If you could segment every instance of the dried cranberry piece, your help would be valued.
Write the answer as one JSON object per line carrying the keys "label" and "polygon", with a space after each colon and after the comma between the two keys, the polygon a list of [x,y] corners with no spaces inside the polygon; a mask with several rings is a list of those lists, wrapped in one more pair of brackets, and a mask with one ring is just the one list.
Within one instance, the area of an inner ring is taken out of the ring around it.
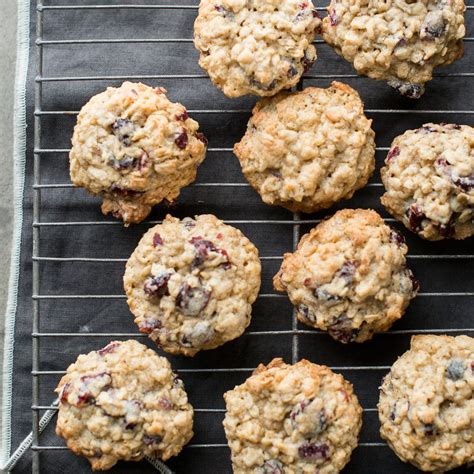
{"label": "dried cranberry piece", "polygon": [[143,439],[144,444],[148,446],[157,445],[161,443],[163,439],[163,437],[159,435],[152,435],[144,434]]}
{"label": "dried cranberry piece", "polygon": [[197,316],[204,310],[208,303],[210,298],[210,291],[202,287],[191,287],[188,283],[183,283],[181,286],[176,299],[177,308],[186,316]]}
{"label": "dried cranberry piece", "polygon": [[183,128],[181,132],[175,139],[175,143],[180,149],[184,149],[187,147],[188,143],[188,138],[187,131],[184,129]]}
{"label": "dried cranberry piece", "polygon": [[348,395],[347,391],[341,389],[341,390],[338,391],[341,392],[343,394],[344,400],[347,403],[349,403],[350,399],[349,394]]}
{"label": "dried cranberry piece", "polygon": [[[106,372],[90,375],[83,375],[80,379],[83,384],[79,390],[79,392],[77,396],[78,400],[78,406],[82,406],[84,405],[93,403],[95,399],[90,390],[89,391],[89,386],[94,380],[107,377],[110,379],[110,374]],[[110,385],[105,379],[103,386],[99,387],[99,392],[109,387]]]}
{"label": "dried cranberry piece", "polygon": [[219,5],[214,6],[215,10],[222,14],[225,18],[233,18],[234,16],[234,14],[229,10],[224,7],[225,6]]}
{"label": "dried cranberry piece", "polygon": [[290,65],[287,74],[289,78],[294,77],[298,72],[296,68],[292,65]]}
{"label": "dried cranberry piece", "polygon": [[346,314],[340,314],[328,329],[329,334],[335,339],[343,343],[348,343],[352,342],[356,339],[360,329],[354,328],[351,325],[351,321]]}
{"label": "dried cranberry piece", "polygon": [[446,238],[450,238],[454,236],[455,232],[455,219],[451,218],[448,222],[447,224],[441,224],[439,227],[439,232],[442,237]]}
{"label": "dried cranberry piece", "polygon": [[67,403],[68,401],[68,397],[71,392],[71,385],[70,383],[66,383],[63,387],[61,392],[60,399],[61,403]]}
{"label": "dried cranberry piece", "polygon": [[422,231],[422,223],[426,216],[417,204],[413,204],[408,210],[408,214],[409,226],[412,231],[417,232]]}
{"label": "dried cranberry piece", "polygon": [[118,347],[121,345],[119,342],[114,342],[109,344],[103,348],[97,351],[98,354],[102,356],[108,353],[112,352]]}
{"label": "dried cranberry piece", "polygon": [[337,26],[339,22],[339,19],[337,15],[335,10],[331,9],[329,12],[330,25],[333,26]]}
{"label": "dried cranberry piece", "polygon": [[281,169],[273,168],[268,168],[267,170],[269,174],[270,174],[275,177],[279,179],[282,179],[282,174],[280,170]]}
{"label": "dried cranberry piece", "polygon": [[413,273],[410,269],[407,269],[406,271],[412,283],[412,291],[414,292],[418,292],[420,288],[420,283],[418,279],[416,279]]}
{"label": "dried cranberry piece", "polygon": [[387,155],[385,162],[388,163],[389,163],[394,160],[394,159],[400,155],[400,148],[397,146],[395,146],[395,147],[391,149]]}
{"label": "dried cranberry piece", "polygon": [[[311,436],[315,436],[318,434],[323,432],[327,427],[327,419],[326,414],[324,410],[321,410],[316,414],[311,413],[313,424],[311,431]],[[304,413],[306,408],[311,404],[314,399],[309,399],[301,402],[297,404],[290,414],[290,418],[295,425],[299,415]]]}
{"label": "dried cranberry piece", "polygon": [[222,249],[216,248],[213,242],[206,240],[199,236],[191,238],[190,243],[195,246],[196,251],[196,255],[192,263],[192,269],[197,268],[202,265],[208,256],[210,252],[215,252],[221,254],[226,260],[223,265],[225,269],[229,269],[230,265],[229,258],[226,250]]}
{"label": "dried cranberry piece", "polygon": [[464,377],[464,373],[466,368],[464,363],[465,362],[459,359],[451,359],[448,366],[447,365],[446,373],[446,377],[454,381],[460,380]]}
{"label": "dried cranberry piece", "polygon": [[474,175],[470,175],[470,176],[457,177],[457,178],[453,180],[454,184],[463,190],[463,191],[468,192],[472,191],[474,188]]}
{"label": "dried cranberry piece", "polygon": [[[200,321],[196,324],[182,336],[182,340],[183,344],[189,347],[200,347],[209,342],[214,336],[215,332],[211,325],[206,321]],[[214,313],[212,316],[213,317],[217,316]]]}
{"label": "dried cranberry piece", "polygon": [[137,164],[137,159],[129,156],[125,156],[120,160],[113,158],[113,159],[109,161],[109,163],[114,169],[119,170],[124,170],[128,169],[135,168]]}
{"label": "dried cranberry piece", "polygon": [[408,44],[407,40],[405,38],[401,38],[398,42],[396,46],[396,48],[403,47],[407,46]]}
{"label": "dried cranberry piece", "polygon": [[163,241],[161,236],[159,233],[155,233],[153,237],[153,246],[156,247],[161,246],[163,245]]}
{"label": "dried cranberry piece", "polygon": [[314,443],[307,441],[298,448],[298,452],[300,457],[305,459],[320,460],[324,460],[328,459],[329,455],[329,446],[325,443]]}
{"label": "dried cranberry piece", "polygon": [[342,266],[336,273],[335,276],[338,277],[345,279],[346,285],[350,285],[352,283],[354,275],[356,271],[357,267],[357,265],[355,261],[346,261]]}
{"label": "dried cranberry piece", "polygon": [[134,134],[135,130],[135,124],[131,120],[119,118],[112,125],[112,130],[114,134],[125,146],[130,146],[131,142],[130,136]]}
{"label": "dried cranberry piece", "polygon": [[340,296],[330,293],[324,289],[323,290],[320,286],[314,290],[314,294],[317,299],[322,301],[325,302],[337,302],[343,299]]}
{"label": "dried cranberry piece", "polygon": [[392,229],[390,231],[389,241],[392,242],[396,243],[399,246],[406,244],[406,241],[404,237],[399,231]]}
{"label": "dried cranberry piece", "polygon": [[176,120],[181,121],[187,121],[185,120],[189,119],[189,115],[187,111],[188,110],[184,110],[181,114],[176,115]]}
{"label": "dried cranberry piece", "polygon": [[208,145],[208,141],[205,135],[201,132],[197,132],[196,134],[195,132],[195,137],[199,140],[204,143],[205,147],[206,146]]}
{"label": "dried cranberry piece", "polygon": [[270,91],[274,89],[277,86],[278,82],[275,78],[270,84],[266,85],[254,78],[251,78],[249,81],[250,85],[264,91]]}
{"label": "dried cranberry piece", "polygon": [[141,333],[147,334],[151,334],[154,330],[159,329],[162,327],[162,322],[158,319],[148,318],[141,322],[140,322],[138,326]]}
{"label": "dried cranberry piece", "polygon": [[159,406],[165,410],[171,410],[173,407],[173,403],[168,399],[164,398],[160,398],[158,402]]}
{"label": "dried cranberry piece", "polygon": [[196,251],[196,255],[192,263],[192,268],[196,268],[202,265],[210,252],[218,252],[212,241],[206,240],[199,236],[191,238],[190,243],[195,246]]}
{"label": "dried cranberry piece", "polygon": [[315,322],[316,318],[313,312],[306,305],[302,304],[301,304],[297,306],[297,311],[301,314],[304,319],[310,322]]}
{"label": "dried cranberry piece", "polygon": [[401,95],[411,99],[416,99],[420,98],[423,94],[425,90],[423,84],[416,84],[403,82],[397,79],[388,80],[388,85],[398,91]]}
{"label": "dried cranberry piece", "polygon": [[307,55],[307,52],[305,51],[303,58],[301,61],[302,66],[303,64],[304,71],[302,72],[306,73],[309,71],[314,63],[314,60],[309,58]]}
{"label": "dried cranberry piece", "polygon": [[423,430],[425,435],[428,436],[434,436],[438,434],[438,430],[437,426],[433,423],[423,423]]}
{"label": "dried cranberry piece", "polygon": [[144,292],[149,296],[156,297],[160,297],[168,294],[168,282],[171,276],[171,272],[160,272],[158,275],[149,277],[145,280],[144,287]]}
{"label": "dried cranberry piece", "polygon": [[263,473],[266,474],[284,474],[283,465],[280,461],[275,459],[265,461],[263,467]]}
{"label": "dried cranberry piece", "polygon": [[429,39],[433,39],[440,38],[446,31],[447,24],[440,11],[431,11],[426,15],[425,19],[421,28],[422,33]]}
{"label": "dried cranberry piece", "polygon": [[141,172],[145,170],[148,166],[149,161],[149,157],[148,155],[144,150],[138,161],[138,167]]}

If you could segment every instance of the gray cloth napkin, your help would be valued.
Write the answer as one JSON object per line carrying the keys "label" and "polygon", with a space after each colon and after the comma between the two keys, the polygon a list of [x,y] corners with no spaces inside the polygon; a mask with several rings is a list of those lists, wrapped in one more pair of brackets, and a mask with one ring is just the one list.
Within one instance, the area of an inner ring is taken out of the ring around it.
{"label": "gray cloth napkin", "polygon": [[[419,296],[394,329],[408,332],[380,335],[364,345],[341,346],[326,335],[314,334],[299,336],[299,357],[334,367],[352,382],[364,408],[376,408],[380,383],[387,370],[355,370],[350,367],[389,366],[409,347],[411,330],[473,327],[468,317],[473,299],[461,296]],[[428,85],[426,95],[417,102],[401,98],[385,84],[353,76],[355,71],[325,44],[318,44],[319,59],[308,75],[321,77],[304,81],[304,86],[327,86],[334,76],[353,75],[343,80],[360,91],[375,127],[378,147],[388,147],[396,135],[430,121],[451,121],[473,125],[471,113],[435,112],[447,110],[474,111],[473,77],[437,77]],[[44,77],[123,76],[189,74],[203,74],[197,63],[199,57],[191,42],[177,43],[137,43],[44,45]],[[44,11],[44,40],[111,38],[191,38],[196,9],[157,10],[140,9],[76,10]],[[19,300],[17,313],[14,371],[13,450],[31,430],[31,258],[33,129],[35,60],[34,18],[32,14],[31,57],[28,88],[28,148]],[[145,223],[125,228],[119,225],[41,226],[39,251],[41,257],[63,257],[128,258],[149,224]],[[44,333],[138,333],[124,299],[42,299],[40,329]],[[159,205],[150,218],[157,221],[169,212],[179,217],[211,212],[226,220],[292,221],[292,214],[280,208],[265,206],[250,187],[190,187],[183,191],[179,204],[171,210]],[[123,261],[106,263],[74,262],[42,262],[40,268],[40,295],[122,294]],[[253,368],[278,356],[291,362],[292,336],[285,334],[272,336],[246,335],[216,350],[201,353],[194,358],[169,357],[175,369]],[[171,100],[183,102],[189,110],[251,110],[256,98],[228,99],[205,78],[186,79],[145,79],[146,83],[165,87]],[[471,292],[474,270],[467,259],[414,258],[408,261],[422,285],[422,292]],[[99,200],[78,189],[51,189],[42,191],[41,223],[85,221],[114,222],[112,218],[101,216]],[[250,371],[181,373],[194,408],[224,408],[223,393],[245,380]],[[121,80],[85,80],[64,82],[44,81],[42,111],[77,111],[93,95],[109,86],[121,84]],[[104,346],[112,337],[41,337],[40,342],[40,370],[62,371],[82,353]],[[231,148],[244,132],[250,113],[200,113],[190,113],[199,121],[211,148]],[[231,473],[230,454],[226,447],[198,448],[186,448],[179,456],[166,463],[177,473]],[[262,256],[279,256],[293,248],[293,226],[287,223],[238,223],[237,225],[258,247]],[[347,471],[354,474],[413,473],[417,470],[400,462],[387,446],[374,447],[364,444],[355,451]],[[249,331],[292,330],[292,307],[285,297],[258,299]],[[231,152],[210,152],[199,172],[198,182],[245,182],[237,161]],[[42,149],[69,149],[75,115],[43,115]],[[411,255],[472,254],[472,241],[427,243],[408,233],[398,224],[394,224],[407,238]],[[41,473],[90,472],[87,461],[66,451],[49,451],[41,453]],[[225,444],[222,424],[223,412],[196,413],[194,444]],[[67,153],[43,153],[41,157],[41,183],[69,183]],[[367,187],[348,202],[342,202],[327,212],[302,218],[317,219],[345,207],[372,207],[388,218],[380,203],[381,187]],[[377,412],[366,411],[360,443],[379,443]],[[450,68],[439,70],[442,75],[473,71],[473,42],[466,42],[466,56]],[[55,398],[53,392],[60,375],[41,376],[41,405],[49,405]],[[280,261],[268,260],[263,263],[262,293],[272,293],[271,281]],[[157,472],[145,461],[138,463],[120,463],[110,472]],[[65,442],[54,435],[54,421],[41,436],[41,445],[63,446]],[[89,5],[97,3],[118,4],[122,1],[97,2],[93,0],[49,0],[46,5]],[[25,456],[13,472],[31,472],[31,456]],[[165,2],[128,0],[130,5],[161,4]],[[170,2],[174,5],[198,5],[196,0]],[[377,153],[378,168],[383,162],[384,151]],[[308,232],[312,224],[302,224],[301,233]],[[371,182],[381,182],[377,170]],[[472,25],[472,11],[466,15]]]}

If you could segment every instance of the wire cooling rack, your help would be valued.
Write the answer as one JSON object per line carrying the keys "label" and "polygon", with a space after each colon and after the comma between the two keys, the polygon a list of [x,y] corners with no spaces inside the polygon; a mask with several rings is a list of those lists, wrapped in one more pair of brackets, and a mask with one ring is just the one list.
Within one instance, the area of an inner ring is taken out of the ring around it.
{"label": "wire cooling rack", "polygon": [[[410,250],[409,263],[422,282],[422,289],[406,316],[393,330],[360,347],[343,347],[321,332],[299,325],[285,296],[272,293],[270,281],[278,266],[283,252],[295,247],[301,235],[321,220],[322,215],[305,216],[266,206],[257,198],[232,161],[232,145],[242,134],[255,98],[229,101],[212,88],[206,75],[194,65],[192,74],[174,67],[150,74],[137,57],[147,45],[167,52],[175,48],[186,53],[198,62],[192,43],[192,21],[196,13],[198,1],[149,4],[139,0],[127,5],[114,0],[103,6],[91,0],[77,1],[64,5],[52,0],[37,3],[36,20],[37,75],[35,80],[33,248],[32,472],[45,472],[58,455],[71,466],[76,459],[61,442],[43,441],[41,417],[55,412],[52,391],[65,368],[80,353],[99,348],[115,338],[145,338],[135,330],[119,285],[124,264],[146,227],[161,220],[152,218],[133,229],[123,229],[119,222],[100,216],[98,200],[73,187],[67,176],[67,146],[55,140],[55,134],[70,137],[78,109],[93,94],[127,79],[168,87],[170,98],[188,104],[194,96],[216,94],[217,100],[196,100],[188,110],[201,124],[211,140],[205,170],[183,196],[177,214],[213,212],[230,224],[240,227],[261,249],[264,283],[254,310],[252,326],[228,352],[223,348],[193,359],[170,358],[184,380],[196,413],[196,437],[170,465],[176,472],[230,472],[229,454],[221,426],[224,410],[221,393],[244,380],[259,362],[266,362],[280,355],[293,362],[303,357],[328,365],[353,382],[364,409],[364,431],[347,472],[382,472],[366,464],[365,458],[384,461],[385,472],[415,472],[398,461],[379,437],[376,409],[378,383],[396,357],[408,348],[410,335],[422,333],[447,334],[472,333],[472,280],[472,244],[468,242],[428,243],[406,233]],[[405,130],[429,121],[456,121],[472,124],[474,97],[467,98],[458,91],[463,86],[471,87],[474,74],[465,60],[437,73],[424,98],[415,103],[398,97],[383,84],[359,77],[318,38],[320,60],[298,85],[326,85],[333,79],[347,81],[361,92],[377,132],[377,161],[379,167],[393,137]],[[377,172],[369,185],[352,200],[335,207],[375,207],[390,224],[403,228],[385,213],[378,201],[383,189]],[[116,73],[101,73],[101,55],[92,55],[93,65],[79,59],[86,50],[118,51],[132,63]],[[63,274],[71,278],[71,265],[91,276],[91,290],[77,295],[72,290],[76,281],[61,280]],[[108,311],[109,325],[81,319],[90,311]],[[155,17],[167,34],[167,23],[180,33],[164,37],[145,20]],[[101,34],[100,19],[117,18],[117,31]],[[229,135],[235,124],[238,129],[226,144],[220,133],[211,132],[225,121]],[[101,291],[100,277],[105,274],[118,281],[113,291]],[[82,239],[81,253],[69,253],[66,239]],[[43,285],[45,272],[57,272],[60,286]],[[110,327],[122,327],[114,317],[117,306],[127,322],[125,331],[110,331]],[[51,362],[53,351],[68,354],[60,369]],[[76,322],[67,331],[55,308]],[[200,398],[198,386],[205,383],[217,392]],[[467,6],[466,21],[471,27],[474,6]],[[109,243],[127,239],[127,245],[116,250]],[[68,99],[68,94],[81,87],[76,103]],[[77,472],[88,472],[87,464],[81,460]],[[215,167],[223,160],[228,176]],[[469,53],[474,37],[464,38]],[[56,26],[58,16],[69,26]],[[89,28],[74,27],[93,23]],[[62,72],[56,67],[61,60]],[[120,36],[123,30],[129,37]]]}

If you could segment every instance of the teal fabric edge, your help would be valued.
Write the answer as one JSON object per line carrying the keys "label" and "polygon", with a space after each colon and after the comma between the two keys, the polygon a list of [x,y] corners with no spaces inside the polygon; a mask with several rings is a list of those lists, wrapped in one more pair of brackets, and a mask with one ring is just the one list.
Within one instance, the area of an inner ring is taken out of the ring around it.
{"label": "teal fabric edge", "polygon": [[19,276],[23,217],[23,204],[25,177],[26,147],[26,88],[29,57],[29,50],[30,4],[29,0],[17,0],[17,52],[15,76],[13,130],[14,128],[13,147],[13,224],[12,247],[8,293],[5,317],[4,352],[3,367],[2,406],[2,424],[0,462],[0,466],[5,465],[11,453],[12,413],[13,358],[14,352],[14,336],[17,305]]}

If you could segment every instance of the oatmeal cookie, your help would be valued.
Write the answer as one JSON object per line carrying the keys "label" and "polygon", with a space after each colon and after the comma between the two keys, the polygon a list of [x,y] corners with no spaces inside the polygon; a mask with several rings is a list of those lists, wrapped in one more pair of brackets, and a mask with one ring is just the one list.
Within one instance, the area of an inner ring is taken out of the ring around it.
{"label": "oatmeal cookie", "polygon": [[382,384],[378,407],[381,426],[380,433],[401,460],[411,463],[423,471],[444,472],[474,461],[474,338],[463,336],[453,337],[428,335],[412,337],[410,349],[395,362]]}
{"label": "oatmeal cookie", "polygon": [[424,93],[425,83],[432,79],[433,70],[436,66],[447,65],[460,58],[463,53],[463,38],[465,34],[464,16],[465,6],[463,0],[431,0],[415,1],[403,0],[386,2],[341,0],[332,0],[328,10],[328,15],[323,21],[323,36],[326,42],[333,46],[337,53],[353,64],[359,74],[366,75],[374,79],[385,80],[403,95],[412,98],[418,98]]}
{"label": "oatmeal cookie", "polygon": [[91,464],[93,470],[106,470],[115,465],[119,460],[138,461],[147,456],[166,460],[172,456],[177,455],[193,436],[193,408],[189,403],[182,381],[172,372],[169,362],[138,342],[130,340],[112,342],[102,349],[79,356],[75,363],[69,366],[56,389],[60,399],[56,433],[66,439],[67,445],[75,454],[85,456]]}
{"label": "oatmeal cookie", "polygon": [[430,123],[416,130],[410,130],[395,139],[385,161],[381,174],[386,190],[380,201],[394,217],[402,222],[406,227],[425,239],[432,240],[439,240],[447,238],[463,239],[474,235],[474,128],[465,125],[443,124],[439,125]]}
{"label": "oatmeal cookie", "polygon": [[224,394],[227,410],[223,424],[232,456],[233,472],[237,474],[257,473],[296,474],[334,474],[340,472],[349,460],[353,449],[357,446],[362,420],[362,410],[350,384],[341,375],[333,373],[328,367],[314,364],[306,360],[302,360],[294,365],[286,365],[282,359],[275,359],[267,366],[261,364],[247,381]]}
{"label": "oatmeal cookie", "polygon": [[252,303],[256,300],[260,286],[261,267],[257,249],[239,230],[224,223],[212,215],[200,215],[194,219],[188,218],[181,220],[169,216],[160,224],[150,229],[143,237],[127,263],[124,282],[129,305],[140,331],[146,334],[166,351],[192,356],[201,350],[212,349],[240,336],[250,323]]}
{"label": "oatmeal cookie", "polygon": [[420,285],[406,265],[405,256],[408,250],[402,235],[388,227],[375,211],[359,209],[355,210],[345,209],[338,212],[329,219],[322,222],[302,238],[295,252],[285,254],[281,268],[273,280],[276,291],[285,291],[297,309],[297,316],[301,322],[328,332],[333,338],[343,343],[362,342],[372,338],[374,333],[386,331],[403,315],[410,301],[417,293]]}
{"label": "oatmeal cookie", "polygon": [[200,54],[199,64],[209,75],[213,83],[229,97],[237,97],[247,94],[254,94],[260,96],[271,96],[283,89],[290,88],[298,83],[302,74],[309,69],[316,59],[316,49],[312,44],[321,22],[311,0],[253,0],[249,2],[241,0],[201,0],[198,15],[194,27],[194,43]]}
{"label": "oatmeal cookie", "polygon": [[126,224],[139,222],[146,218],[154,205],[163,201],[172,202],[177,198],[182,188],[195,180],[197,168],[204,159],[207,141],[202,133],[198,132],[199,124],[191,118],[183,105],[168,101],[163,88],[153,88],[140,83],[124,82],[120,88],[109,87],[106,91],[93,97],[80,111],[74,131],[70,156],[70,175],[74,185],[86,188],[91,194],[103,196],[102,213],[111,213]]}
{"label": "oatmeal cookie", "polygon": [[375,152],[374,133],[370,126],[372,122],[364,115],[363,104],[357,92],[346,84],[335,82],[327,89],[310,87],[301,92],[287,93],[283,92],[275,97],[263,99],[256,104],[245,135],[233,149],[241,164],[243,172],[249,182],[267,204],[282,206],[292,211],[313,212],[329,207],[339,200],[351,198],[355,191],[366,185],[375,165]]}

